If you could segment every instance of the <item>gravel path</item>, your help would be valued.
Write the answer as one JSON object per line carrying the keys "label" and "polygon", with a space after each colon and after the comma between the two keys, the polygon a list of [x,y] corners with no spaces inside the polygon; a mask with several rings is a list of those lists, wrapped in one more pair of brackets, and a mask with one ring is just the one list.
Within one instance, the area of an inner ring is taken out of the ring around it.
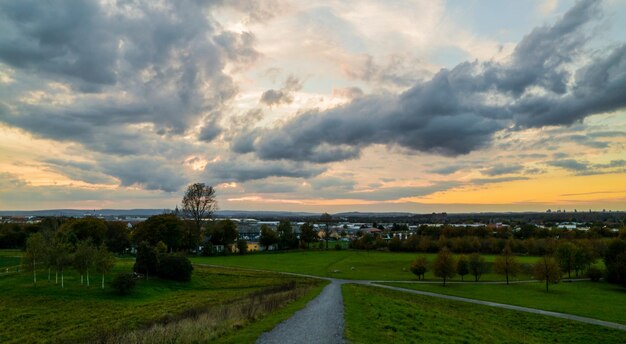
{"label": "gravel path", "polygon": [[341,286],[344,281],[333,280],[317,297],[308,303],[306,307],[297,312],[290,318],[282,322],[269,332],[263,333],[258,339],[256,343],[261,344],[279,343],[292,344],[301,343],[305,344],[328,343],[344,343],[343,335],[344,329],[344,322],[343,301],[341,291]]}

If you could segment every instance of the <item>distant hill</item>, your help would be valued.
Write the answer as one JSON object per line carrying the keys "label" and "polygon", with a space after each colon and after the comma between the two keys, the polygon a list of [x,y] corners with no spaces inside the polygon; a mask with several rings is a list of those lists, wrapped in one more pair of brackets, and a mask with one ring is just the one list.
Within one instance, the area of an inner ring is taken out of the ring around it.
{"label": "distant hill", "polygon": [[149,216],[172,212],[168,209],[101,209],[91,210],[69,209],[53,209],[49,210],[39,210],[17,211],[0,211],[0,216],[64,216],[71,217],[88,216],[86,215],[95,216]]}
{"label": "distant hill", "polygon": [[332,215],[335,217],[355,218],[362,217],[366,218],[387,217],[410,217],[416,214],[405,212],[344,212],[342,213],[337,213]]}

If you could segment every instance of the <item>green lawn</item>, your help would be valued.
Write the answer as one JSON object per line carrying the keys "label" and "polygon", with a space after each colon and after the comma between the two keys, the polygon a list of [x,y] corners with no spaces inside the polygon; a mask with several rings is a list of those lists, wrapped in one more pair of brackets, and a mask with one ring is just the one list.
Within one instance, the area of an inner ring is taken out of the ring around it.
{"label": "green lawn", "polygon": [[546,293],[544,283],[529,283],[505,285],[498,285],[450,284],[445,287],[440,284],[385,283],[393,286],[430,292],[509,304],[552,311],[567,313],[609,321],[626,324],[626,289],[621,287],[603,282],[564,282],[550,286],[550,292]]}
{"label": "green lawn", "polygon": [[[16,250],[2,249],[4,250],[0,250],[0,268],[12,267],[20,265],[21,261],[22,252],[20,250]],[[2,272],[0,269],[0,273]]]}
{"label": "green lawn", "polygon": [[[419,255],[426,255],[431,262],[437,254],[398,253],[394,252],[343,250],[339,251],[333,250],[326,251],[311,250],[307,251],[277,252],[265,252],[241,256],[237,255],[210,257],[193,257],[192,262],[197,263],[246,268],[307,274],[317,276],[350,279],[383,280],[417,280],[416,276],[409,271],[410,263]],[[489,273],[484,275],[480,280],[484,281],[497,281],[504,280],[503,276]],[[517,257],[521,263],[532,264],[539,258],[536,257]],[[531,278],[528,274],[522,274],[511,280],[526,279]],[[496,257],[492,255],[485,255],[486,262],[491,263]],[[430,272],[426,274],[426,280],[437,280]],[[461,280],[458,277],[452,280]],[[471,278],[465,275],[465,279]]]}
{"label": "green lawn", "polygon": [[[238,270],[195,267],[191,283],[181,283],[154,279],[140,282],[133,294],[125,297],[119,297],[110,289],[101,290],[99,286],[100,276],[92,275],[92,287],[80,286],[79,276],[73,270],[65,273],[65,289],[54,283],[54,273],[51,281],[47,281],[47,273],[40,271],[37,286],[32,284],[32,274],[28,272],[0,277],[0,289],[3,293],[0,302],[0,342],[18,343],[29,342],[73,342],[93,338],[103,332],[126,331],[143,327],[169,316],[179,316],[190,309],[194,309],[222,305],[240,298],[254,291],[296,280],[300,283],[311,284],[311,280],[273,274]],[[132,260],[121,260],[116,265],[115,272],[131,270]],[[262,332],[262,328],[250,336],[257,336]]]}
{"label": "green lawn", "polygon": [[355,285],[343,285],[345,311],[346,337],[351,343],[548,343],[624,343],[624,331],[621,331],[562,319],[452,301],[410,294],[378,288]]}

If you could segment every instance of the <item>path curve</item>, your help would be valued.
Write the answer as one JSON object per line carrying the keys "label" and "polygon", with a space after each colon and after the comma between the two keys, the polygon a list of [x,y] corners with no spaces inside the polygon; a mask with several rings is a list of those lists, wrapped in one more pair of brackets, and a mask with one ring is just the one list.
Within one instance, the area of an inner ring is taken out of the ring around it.
{"label": "path curve", "polygon": [[[377,283],[393,283],[393,281],[353,280],[349,280],[294,273],[265,270],[238,268],[233,269],[251,270],[278,273],[282,274],[319,279],[331,281],[331,284],[315,299],[310,302],[311,303],[320,298],[329,287],[334,285],[338,289],[338,294],[331,294],[340,299],[341,325],[343,329],[343,305],[341,293],[341,285],[349,283],[354,284],[366,285],[409,293],[440,298],[457,301],[483,305],[493,307],[518,311],[548,316],[591,324],[626,331],[626,325],[618,323],[569,314],[519,306],[454,296],[403,288],[379,284]],[[256,342],[259,343],[343,343],[343,341],[325,342],[293,341],[294,342],[286,341],[282,337],[282,341],[268,342]],[[507,282],[468,282],[457,282],[455,283],[476,284],[499,284]],[[428,281],[399,281],[397,282],[421,283],[432,283]],[[589,279],[572,279],[571,282],[583,281]],[[232,268],[232,267],[212,265],[213,267]],[[531,281],[517,281],[517,283],[527,283]],[[278,325],[280,326],[291,319],[291,318]],[[299,338],[293,338],[295,341]]]}
{"label": "path curve", "polygon": [[296,344],[305,343],[317,344],[344,343],[343,335],[344,329],[344,319],[342,291],[341,290],[342,281],[336,280],[332,280],[315,299],[311,300],[304,308],[296,312],[293,316],[279,324],[270,331],[262,334],[256,341],[257,344],[270,344],[277,343]]}

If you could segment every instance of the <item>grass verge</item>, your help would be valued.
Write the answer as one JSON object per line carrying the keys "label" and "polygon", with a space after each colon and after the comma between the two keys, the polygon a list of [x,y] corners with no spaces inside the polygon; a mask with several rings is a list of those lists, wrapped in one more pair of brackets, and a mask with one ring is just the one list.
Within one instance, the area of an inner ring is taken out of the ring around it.
{"label": "grass verge", "polygon": [[608,321],[626,324],[626,289],[618,286],[602,282],[580,281],[582,282],[563,282],[550,286],[550,293],[545,292],[545,284],[540,282],[505,285],[473,284],[450,284],[445,287],[440,284],[396,283],[384,283],[386,284],[404,288],[495,302],[583,316]]}
{"label": "grass verge", "polygon": [[617,330],[566,320],[496,308],[409,294],[380,288],[348,284],[343,286],[346,325],[345,336],[352,343],[518,343],[623,343],[625,332]]}

